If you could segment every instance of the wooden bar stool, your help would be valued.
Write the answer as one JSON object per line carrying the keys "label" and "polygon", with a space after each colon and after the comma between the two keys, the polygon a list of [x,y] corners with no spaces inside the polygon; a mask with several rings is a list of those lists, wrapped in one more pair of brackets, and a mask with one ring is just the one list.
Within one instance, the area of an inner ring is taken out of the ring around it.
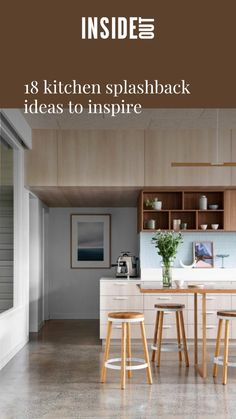
{"label": "wooden bar stool", "polygon": [[[112,369],[121,370],[121,389],[125,389],[126,377],[126,369],[128,372],[128,378],[132,378],[132,370],[142,369],[146,368],[147,372],[147,380],[149,384],[152,384],[152,378],[149,359],[148,350],[145,331],[144,322],[144,314],[139,312],[114,312],[108,314],[108,321],[106,343],[103,364],[101,375],[101,382],[105,384],[106,378],[106,369]],[[121,358],[108,359],[110,346],[110,341],[113,323],[122,323],[122,333]],[[142,340],[143,344],[144,354],[145,359],[136,358],[132,358],[131,351],[131,330],[130,325],[134,323],[140,323]],[[118,362],[121,362],[121,365],[113,365]],[[135,365],[130,364],[133,362],[139,363]],[[128,357],[126,357],[126,352],[127,350]]]}
{"label": "wooden bar stool", "polygon": [[[184,352],[185,361],[187,368],[189,365],[189,359],[186,338],[184,322],[183,314],[184,304],[175,304],[169,303],[167,304],[156,304],[154,308],[157,308],[156,320],[154,334],[153,344],[151,347],[153,351],[152,354],[152,361],[155,362],[156,355],[157,353],[157,365],[159,368],[160,364],[161,352],[178,352],[179,356],[179,361],[182,362],[182,352]],[[176,313],[177,343],[162,343],[162,337],[163,321],[165,313]],[[182,343],[180,342],[182,338]]]}
{"label": "wooden bar stool", "polygon": [[[213,377],[217,377],[218,369],[218,365],[222,365],[223,369],[222,384],[226,385],[227,383],[228,366],[231,367],[236,367],[236,363],[233,359],[229,361],[228,352],[229,354],[229,334],[230,320],[236,319],[236,310],[226,310],[224,311],[218,311],[217,316],[219,320],[218,325],[217,338],[215,352],[213,371]],[[224,348],[224,357],[220,356],[221,333],[222,332],[223,320],[225,320],[225,325]]]}

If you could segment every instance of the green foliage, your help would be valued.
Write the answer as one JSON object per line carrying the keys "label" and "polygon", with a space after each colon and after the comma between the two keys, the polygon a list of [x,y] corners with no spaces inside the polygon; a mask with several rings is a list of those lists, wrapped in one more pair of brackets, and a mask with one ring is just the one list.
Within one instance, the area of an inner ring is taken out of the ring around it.
{"label": "green foliage", "polygon": [[152,243],[155,244],[155,248],[157,249],[157,252],[162,258],[164,265],[169,265],[171,261],[172,260],[176,257],[177,251],[178,248],[181,243],[183,243],[183,237],[181,233],[182,232],[175,233],[177,232],[164,232],[158,231],[152,238]]}
{"label": "green foliage", "polygon": [[154,203],[157,202],[158,202],[158,198],[156,197],[153,199],[146,199],[145,202],[145,207],[150,208],[148,207],[153,208]]}

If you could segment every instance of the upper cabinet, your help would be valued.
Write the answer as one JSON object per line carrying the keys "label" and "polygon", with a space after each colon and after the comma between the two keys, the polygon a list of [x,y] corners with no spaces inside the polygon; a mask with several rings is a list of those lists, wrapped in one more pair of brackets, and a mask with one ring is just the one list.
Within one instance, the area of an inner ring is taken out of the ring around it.
{"label": "upper cabinet", "polygon": [[32,135],[32,141],[33,149],[25,152],[25,184],[29,186],[57,186],[57,130],[47,130],[41,129],[43,130],[33,130]]}
{"label": "upper cabinet", "polygon": [[229,231],[236,231],[236,215],[235,217],[236,211],[236,190],[228,190],[226,191],[225,192],[225,229]]}
{"label": "upper cabinet", "polygon": [[144,131],[138,130],[61,130],[58,136],[58,186],[65,186],[140,186],[144,185]]}
{"label": "upper cabinet", "polygon": [[[231,152],[232,157],[232,161],[236,162],[236,129],[232,129],[231,132],[232,150],[232,154]],[[232,170],[232,177],[231,184],[232,186],[236,186],[236,167],[233,167]]]}
{"label": "upper cabinet", "polygon": [[[145,134],[145,186],[227,186],[231,185],[231,168],[227,167],[222,168],[208,167],[197,167],[185,168],[180,167],[176,168],[171,167],[171,162],[211,162],[217,159],[216,142],[216,130],[198,129],[165,129],[163,130],[147,130]],[[231,130],[222,130],[220,134],[219,155],[220,160],[225,161],[231,161]]]}
{"label": "upper cabinet", "polygon": [[[159,187],[189,187],[236,186],[236,168],[226,167],[171,167],[171,162],[210,162],[217,160],[216,143],[216,130],[204,129],[183,129],[127,130],[118,129],[116,130],[33,130],[33,149],[26,152],[26,185],[33,187],[55,186],[70,187],[82,187],[86,186],[95,187]],[[229,130],[220,130],[219,160],[227,162],[236,160],[236,130]]]}

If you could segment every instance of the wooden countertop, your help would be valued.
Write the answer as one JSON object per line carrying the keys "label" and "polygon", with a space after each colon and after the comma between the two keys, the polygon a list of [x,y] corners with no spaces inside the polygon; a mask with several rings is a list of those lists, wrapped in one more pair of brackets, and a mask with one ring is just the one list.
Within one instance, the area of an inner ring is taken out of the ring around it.
{"label": "wooden countertop", "polygon": [[137,286],[140,290],[141,293],[161,293],[170,294],[168,293],[174,294],[172,293],[181,294],[193,294],[197,293],[201,294],[212,293],[218,294],[217,293],[221,294],[228,293],[236,293],[236,284],[228,284],[218,285],[220,284],[211,285],[207,284],[202,288],[195,287],[193,288],[183,287],[185,288],[175,288],[177,287],[166,288],[159,286],[155,286],[155,284],[151,283],[146,283],[142,282],[141,284],[137,284]]}

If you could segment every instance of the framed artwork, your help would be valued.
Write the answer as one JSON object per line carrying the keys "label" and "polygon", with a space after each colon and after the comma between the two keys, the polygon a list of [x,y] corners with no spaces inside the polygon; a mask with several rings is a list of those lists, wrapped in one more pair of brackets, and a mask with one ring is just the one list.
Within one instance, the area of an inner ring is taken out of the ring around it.
{"label": "framed artwork", "polygon": [[206,241],[202,242],[194,242],[193,245],[193,253],[195,264],[195,268],[213,268],[214,266],[214,257],[213,246],[213,242],[209,241]]}
{"label": "framed artwork", "polygon": [[110,222],[111,218],[110,214],[71,214],[71,268],[110,268]]}

